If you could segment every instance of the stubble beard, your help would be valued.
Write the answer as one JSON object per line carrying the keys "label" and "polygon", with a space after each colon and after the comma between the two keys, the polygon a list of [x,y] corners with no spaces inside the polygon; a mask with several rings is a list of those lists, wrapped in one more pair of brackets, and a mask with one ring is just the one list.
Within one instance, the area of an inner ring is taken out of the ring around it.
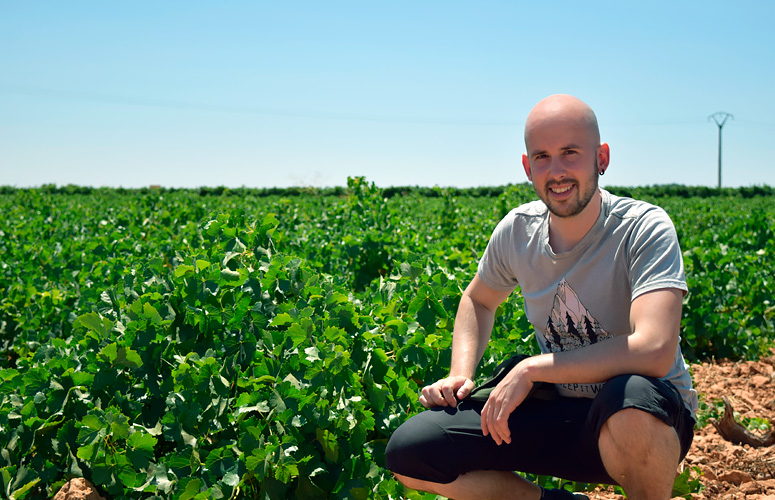
{"label": "stubble beard", "polygon": [[598,188],[598,181],[596,168],[587,180],[588,189],[581,191],[581,183],[576,182],[576,192],[574,198],[561,202],[554,202],[551,197],[550,188],[557,183],[547,184],[544,188],[544,192],[539,194],[539,196],[553,215],[562,218],[572,217],[581,213],[589,204]]}

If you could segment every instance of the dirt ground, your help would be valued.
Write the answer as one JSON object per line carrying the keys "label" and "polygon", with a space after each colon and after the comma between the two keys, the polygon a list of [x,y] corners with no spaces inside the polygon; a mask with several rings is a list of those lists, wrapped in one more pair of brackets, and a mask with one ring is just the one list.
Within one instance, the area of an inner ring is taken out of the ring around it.
{"label": "dirt ground", "polygon": [[[702,491],[691,495],[693,500],[736,500],[740,499],[759,500],[775,500],[775,446],[755,448],[748,445],[736,445],[723,439],[714,426],[710,424],[695,432],[695,438],[683,467],[700,467]],[[737,422],[747,418],[765,419],[775,425],[775,359],[770,358],[754,362],[727,362],[705,363],[692,366],[693,380],[701,402],[712,407],[725,395],[738,414]],[[591,499],[608,500],[619,500],[625,498],[610,491],[597,490],[589,495]],[[753,431],[760,436],[766,431]],[[719,419],[724,412],[719,409]]]}

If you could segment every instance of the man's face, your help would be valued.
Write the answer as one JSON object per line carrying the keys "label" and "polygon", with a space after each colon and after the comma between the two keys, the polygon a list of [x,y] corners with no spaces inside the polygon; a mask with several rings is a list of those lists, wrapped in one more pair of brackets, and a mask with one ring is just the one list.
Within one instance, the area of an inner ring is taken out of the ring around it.
{"label": "man's face", "polygon": [[539,125],[530,130],[527,141],[528,150],[523,160],[523,165],[528,176],[533,183],[536,193],[556,217],[570,217],[580,214],[588,205],[598,189],[598,153],[602,146],[598,145],[586,130],[569,121],[560,121]]}

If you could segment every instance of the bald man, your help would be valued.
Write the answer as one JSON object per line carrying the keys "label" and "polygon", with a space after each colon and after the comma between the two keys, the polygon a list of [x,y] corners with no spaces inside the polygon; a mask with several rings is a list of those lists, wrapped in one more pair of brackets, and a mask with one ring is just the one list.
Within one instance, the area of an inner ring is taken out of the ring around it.
{"label": "bald man", "polygon": [[[428,410],[412,417],[394,432],[386,451],[386,465],[405,486],[457,499],[562,499],[587,498],[561,489],[545,489],[523,479],[512,471],[554,476],[575,481],[621,485],[630,499],[669,499],[678,466],[691,445],[697,399],[679,344],[682,299],[687,290],[681,253],[673,223],[662,209],[644,202],[615,196],[598,187],[598,178],[609,167],[610,147],[601,142],[595,113],[584,102],[567,95],[552,95],[537,104],[526,119],[523,167],[540,200],[513,209],[496,227],[472,280],[462,296],[454,325],[450,375],[423,388],[419,400]],[[496,308],[519,286],[542,355],[516,356],[501,364],[491,379],[475,390],[473,377],[491,335]]]}

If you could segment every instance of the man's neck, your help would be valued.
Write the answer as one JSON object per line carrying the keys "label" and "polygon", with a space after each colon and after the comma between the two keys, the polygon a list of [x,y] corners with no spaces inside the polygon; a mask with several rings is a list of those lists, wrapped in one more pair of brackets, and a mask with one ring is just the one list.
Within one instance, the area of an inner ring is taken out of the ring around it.
{"label": "man's neck", "polygon": [[597,220],[601,210],[602,201],[602,197],[599,188],[593,197],[581,213],[571,217],[559,217],[549,213],[549,242],[554,252],[558,254],[567,252],[571,250],[578,244],[594,225]]}

